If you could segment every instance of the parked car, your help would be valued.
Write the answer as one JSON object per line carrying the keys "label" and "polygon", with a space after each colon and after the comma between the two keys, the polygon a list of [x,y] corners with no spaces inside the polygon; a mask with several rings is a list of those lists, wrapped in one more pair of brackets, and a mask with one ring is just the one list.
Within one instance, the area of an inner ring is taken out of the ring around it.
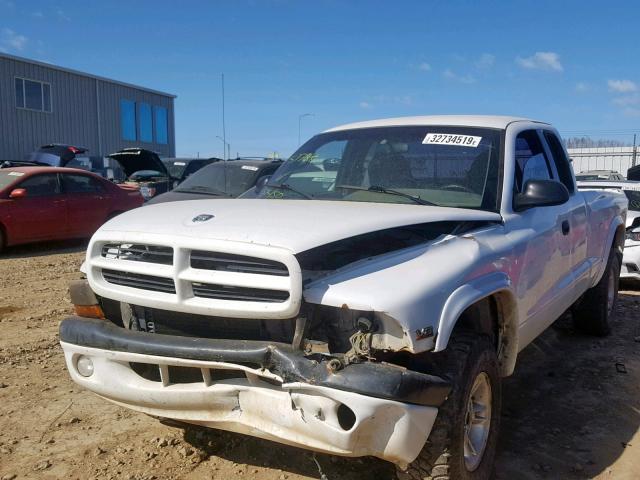
{"label": "parked car", "polygon": [[0,169],[0,250],[6,246],[50,240],[90,237],[101,224],[116,215],[141,205],[143,201],[137,190],[126,190],[95,174],[79,169],[31,166]]}
{"label": "parked car", "polygon": [[633,166],[627,170],[627,180],[640,181],[640,165],[637,165]]}
{"label": "parked car", "polygon": [[65,319],[60,326],[60,339],[72,380],[108,400],[147,414],[237,432],[338,455],[379,457],[395,463],[407,478],[487,479],[491,476],[501,414],[501,378],[513,373],[520,352],[569,308],[579,329],[598,335],[608,333],[614,315],[628,201],[620,192],[578,191],[567,154],[556,130],[549,124],[512,117],[444,116],[401,118],[358,123],[334,128],[312,138],[275,172],[256,199],[179,202],[151,206],[123,214],[97,231],[89,244],[85,265],[87,279],[72,283],[71,300],[84,315]]}
{"label": "parked car", "polygon": [[626,196],[629,202],[628,211],[626,222],[626,232],[623,258],[621,268],[621,278],[640,281],[640,181],[590,181],[586,182],[578,182],[578,188],[582,190],[613,190],[622,191]]}
{"label": "parked car", "polygon": [[585,171],[576,174],[576,180],[579,181],[609,180],[612,181],[624,181],[625,177],[621,174],[616,171],[610,170],[591,170]]}
{"label": "parked car", "polygon": [[178,180],[178,184],[182,182],[191,175],[206,166],[212,163],[222,161],[222,159],[213,157],[205,159],[195,158],[163,158],[162,161],[165,165],[170,176]]}
{"label": "parked car", "polygon": [[199,170],[171,191],[158,196],[147,202],[148,205],[152,204],[185,200],[220,198],[233,198],[252,188],[262,180],[273,174],[283,162],[279,160],[234,160],[230,161],[213,163]]}
{"label": "parked car", "polygon": [[124,183],[138,188],[145,201],[157,195],[171,190],[179,183],[179,179],[172,177],[157,153],[146,149],[134,147],[136,148],[125,148],[108,156],[118,162],[127,177]]}

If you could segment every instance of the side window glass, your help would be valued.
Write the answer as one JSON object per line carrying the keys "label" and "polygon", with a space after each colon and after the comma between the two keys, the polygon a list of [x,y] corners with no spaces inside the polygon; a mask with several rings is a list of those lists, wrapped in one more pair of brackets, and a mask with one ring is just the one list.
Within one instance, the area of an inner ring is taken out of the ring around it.
{"label": "side window glass", "polygon": [[528,180],[548,180],[552,178],[551,172],[544,150],[537,133],[535,130],[520,132],[516,138],[515,154],[516,170],[516,177],[515,188],[520,193]]}
{"label": "side window glass", "polygon": [[22,188],[26,190],[28,197],[37,197],[52,196],[59,193],[58,181],[56,175],[48,174],[41,175],[37,175],[29,178],[19,184],[16,188]]}
{"label": "side window glass", "polygon": [[82,175],[70,175],[66,174],[62,176],[63,189],[65,193],[99,193],[103,191],[103,189],[101,185],[91,177]]}
{"label": "side window glass", "polygon": [[573,178],[572,172],[569,160],[561,143],[557,136],[553,132],[545,131],[544,136],[552,155],[559,177],[559,179],[571,193],[574,191]]}

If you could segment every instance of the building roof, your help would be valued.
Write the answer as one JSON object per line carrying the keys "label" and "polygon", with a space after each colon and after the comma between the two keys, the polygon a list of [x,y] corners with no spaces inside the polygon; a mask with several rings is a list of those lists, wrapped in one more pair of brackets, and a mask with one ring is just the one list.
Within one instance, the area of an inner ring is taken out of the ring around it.
{"label": "building roof", "polygon": [[375,127],[402,126],[427,126],[431,125],[448,126],[472,126],[505,129],[510,123],[517,122],[525,122],[546,123],[525,118],[506,116],[470,115],[438,115],[436,116],[422,116],[402,117],[374,120],[354,123],[343,125],[327,130],[327,132],[345,130]]}
{"label": "building roof", "polygon": [[132,84],[95,75],[80,71],[59,66],[44,62],[34,60],[5,53],[0,52],[0,58],[5,58],[11,60],[27,63],[50,69],[91,78],[105,82],[119,85],[147,92],[172,98],[176,98],[176,95]]}

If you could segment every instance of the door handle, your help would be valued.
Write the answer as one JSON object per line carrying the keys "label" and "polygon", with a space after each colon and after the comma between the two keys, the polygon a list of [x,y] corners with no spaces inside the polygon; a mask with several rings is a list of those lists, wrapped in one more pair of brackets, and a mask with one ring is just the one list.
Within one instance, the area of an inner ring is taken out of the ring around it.
{"label": "door handle", "polygon": [[561,226],[563,235],[568,235],[570,231],[570,224],[568,220],[563,220]]}

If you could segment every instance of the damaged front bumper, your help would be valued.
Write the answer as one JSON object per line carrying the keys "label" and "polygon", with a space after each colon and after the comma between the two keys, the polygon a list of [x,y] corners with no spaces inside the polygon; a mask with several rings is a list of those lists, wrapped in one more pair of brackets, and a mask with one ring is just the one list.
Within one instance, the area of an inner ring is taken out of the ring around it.
{"label": "damaged front bumper", "polygon": [[[325,356],[308,356],[286,344],[237,340],[217,340],[154,334],[130,331],[103,320],[72,317],[63,321],[60,328],[60,338],[69,371],[75,382],[118,404],[153,415],[247,434],[309,449],[346,456],[372,455],[402,465],[413,461],[426,441],[438,411],[437,407],[446,399],[451,387],[441,378],[382,363],[367,362],[349,365],[337,371],[328,367]],[[157,374],[148,375],[149,369]]]}

